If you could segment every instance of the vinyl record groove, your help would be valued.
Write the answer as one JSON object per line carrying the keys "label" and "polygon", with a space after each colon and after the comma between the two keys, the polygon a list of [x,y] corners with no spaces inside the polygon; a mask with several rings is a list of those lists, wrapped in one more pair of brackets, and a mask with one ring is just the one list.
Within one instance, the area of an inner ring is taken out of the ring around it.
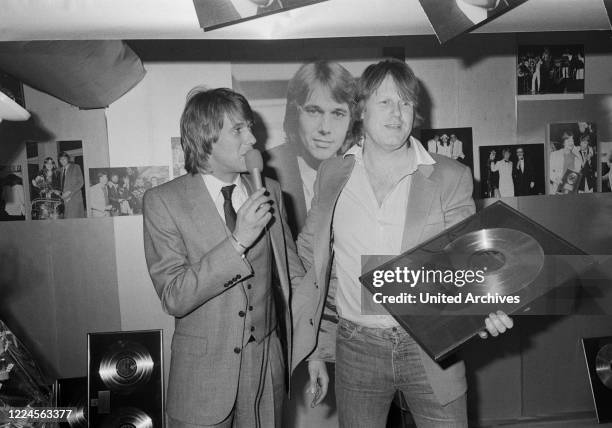
{"label": "vinyl record groove", "polygon": [[100,378],[107,388],[118,393],[128,392],[141,385],[147,383],[151,376],[154,366],[153,360],[147,349],[138,343],[120,340],[112,345],[102,358],[100,362],[99,371]]}
{"label": "vinyl record groove", "polygon": [[516,293],[530,284],[538,276],[544,265],[544,251],[537,240],[523,232],[514,229],[502,228],[493,228],[474,231],[461,236],[447,245],[443,250],[450,260],[453,270],[484,270],[485,282],[479,287],[475,287],[471,290],[476,294],[497,293],[505,295]]}
{"label": "vinyl record groove", "polygon": [[608,389],[612,389],[612,344],[606,344],[600,348],[596,355],[596,359],[595,360],[596,364],[595,368],[597,375],[601,381]]}

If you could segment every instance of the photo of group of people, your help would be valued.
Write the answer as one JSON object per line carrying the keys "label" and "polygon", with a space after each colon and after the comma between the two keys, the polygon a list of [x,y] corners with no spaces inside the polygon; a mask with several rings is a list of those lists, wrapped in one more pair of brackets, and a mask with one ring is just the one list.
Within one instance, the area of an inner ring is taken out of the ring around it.
{"label": "photo of group of people", "polygon": [[6,221],[25,220],[26,210],[21,165],[0,165],[0,221]]}
{"label": "photo of group of people", "polygon": [[30,212],[32,220],[62,219],[69,218],[81,218],[86,216],[86,200],[84,192],[83,161],[84,163],[82,141],[62,141],[46,143],[26,142],[26,148],[28,163],[28,175],[30,186]]}
{"label": "photo of group of people", "polygon": [[549,125],[548,159],[549,163],[549,179],[548,194],[581,193],[589,193],[598,191],[597,175],[598,161],[596,123],[584,122],[574,122],[572,123],[558,123]]}
{"label": "photo of group of people", "polygon": [[142,201],[144,194],[147,190],[169,181],[169,171],[167,166],[147,166],[141,167],[89,168],[89,217],[106,217],[142,215]]}
{"label": "photo of group of people", "polygon": [[525,145],[503,146],[479,146],[480,164],[480,198],[496,198],[544,194],[544,144],[526,144]]}
{"label": "photo of group of people", "polygon": [[443,155],[456,160],[467,166],[474,172],[473,161],[473,145],[472,128],[467,127],[461,128],[422,129],[419,137],[429,152]]}
{"label": "photo of group of people", "polygon": [[527,46],[519,46],[517,56],[517,95],[557,94],[570,93],[583,93],[585,81],[585,57],[583,45],[561,45],[539,46],[531,45]]}

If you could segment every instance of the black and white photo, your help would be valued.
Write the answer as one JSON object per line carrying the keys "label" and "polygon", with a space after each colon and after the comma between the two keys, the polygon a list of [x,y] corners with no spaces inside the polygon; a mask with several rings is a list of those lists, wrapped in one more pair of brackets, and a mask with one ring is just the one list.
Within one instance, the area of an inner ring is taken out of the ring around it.
{"label": "black and white photo", "polygon": [[585,81],[585,54],[583,45],[520,45],[517,52],[517,95],[566,94],[584,93]]}
{"label": "black and white photo", "polygon": [[256,147],[262,151],[266,175],[279,181],[282,189],[285,205],[289,214],[289,224],[295,238],[304,224],[314,193],[314,184],[318,168],[322,161],[346,152],[356,141],[353,131],[352,105],[356,82],[354,76],[362,67],[361,63],[348,64],[329,60],[321,60],[307,63],[265,64],[251,64],[237,63],[233,65],[233,75],[234,89],[246,95],[253,109],[255,117],[253,131],[257,140]]}
{"label": "black and white photo", "polygon": [[6,221],[25,220],[26,210],[25,198],[21,165],[0,165],[0,221]]}
{"label": "black and white photo", "polygon": [[455,37],[476,27],[506,12],[526,0],[419,0],[437,36],[440,43],[444,43]]}
{"label": "black and white photo", "polygon": [[214,29],[263,16],[322,2],[328,0],[193,0],[200,25],[205,31]]}
{"label": "black and white photo", "polygon": [[456,160],[467,166],[474,172],[473,157],[473,139],[471,127],[458,127],[456,128],[422,129],[420,133],[420,139],[425,148],[431,153],[437,153]]}
{"label": "black and white photo", "polygon": [[89,217],[106,217],[142,215],[142,201],[145,191],[164,183],[169,180],[168,166],[145,166],[138,167],[89,168]]}
{"label": "black and white photo", "polygon": [[544,194],[545,183],[544,154],[544,144],[514,144],[508,145],[483,146],[479,147],[480,167],[480,198],[496,198]]}
{"label": "black and white photo", "polygon": [[[568,170],[580,174],[580,180],[575,188],[578,193],[591,193],[597,191],[597,161],[598,157],[597,150],[597,135],[596,124],[591,122],[573,122],[569,123],[557,123],[549,125],[548,158],[548,194],[558,194],[559,185],[564,182],[563,178]],[[570,174],[571,179],[575,177]]]}
{"label": "black and white photo", "polygon": [[81,140],[62,141],[41,143],[35,142],[26,142],[26,148],[28,167],[28,177],[30,189],[30,201],[31,219],[36,220],[79,218],[86,217],[86,200],[84,186],[84,161],[83,144]]}

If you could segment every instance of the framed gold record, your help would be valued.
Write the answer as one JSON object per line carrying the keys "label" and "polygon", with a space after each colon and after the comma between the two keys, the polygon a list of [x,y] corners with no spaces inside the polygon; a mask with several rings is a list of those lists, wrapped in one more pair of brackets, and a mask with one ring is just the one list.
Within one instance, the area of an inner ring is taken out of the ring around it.
{"label": "framed gold record", "polygon": [[[489,313],[501,310],[508,314],[556,315],[570,313],[574,310],[580,275],[595,263],[593,258],[580,249],[501,201],[498,201],[414,248],[375,267],[368,263],[368,270],[360,278],[362,285],[362,313],[389,313],[405,328],[434,360],[442,360],[484,328],[484,320]],[[372,259],[381,259],[376,254]]]}
{"label": "framed gold record", "polygon": [[98,333],[88,333],[88,365],[87,406],[89,427],[122,427],[147,428],[164,426],[163,373],[163,350],[161,329],[142,331]]}
{"label": "framed gold record", "polygon": [[582,342],[593,400],[597,418],[599,423],[612,422],[612,390],[612,335],[606,337],[582,338]]}

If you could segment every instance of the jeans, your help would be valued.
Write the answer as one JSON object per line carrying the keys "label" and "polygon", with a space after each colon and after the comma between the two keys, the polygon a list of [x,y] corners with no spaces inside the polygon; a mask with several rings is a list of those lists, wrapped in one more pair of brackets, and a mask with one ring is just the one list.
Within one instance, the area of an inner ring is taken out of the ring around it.
{"label": "jeans", "polygon": [[443,406],[439,403],[434,395],[423,366],[419,346],[401,327],[384,329],[364,327],[342,318],[338,325],[336,357],[336,381],[335,386],[340,428],[385,428],[388,411],[396,390],[401,390],[418,428],[467,428],[466,394]]}

